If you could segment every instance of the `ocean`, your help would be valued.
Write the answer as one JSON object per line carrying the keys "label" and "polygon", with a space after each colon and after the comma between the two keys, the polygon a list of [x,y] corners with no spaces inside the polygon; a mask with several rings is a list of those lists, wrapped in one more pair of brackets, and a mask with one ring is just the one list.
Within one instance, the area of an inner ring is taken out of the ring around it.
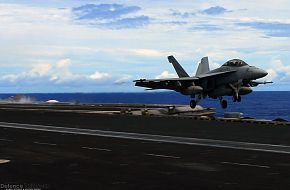
{"label": "ocean", "polygon": [[[228,108],[224,110],[221,108],[218,100],[210,99],[208,98],[201,101],[200,105],[204,107],[212,107],[216,109],[216,116],[223,116],[224,112],[242,112],[244,117],[249,117],[261,119],[274,119],[281,118],[290,121],[290,98],[290,92],[281,92],[276,91],[266,92],[257,91],[242,97],[242,102],[232,102],[231,97],[224,97],[228,102]],[[145,92],[143,93],[47,93],[39,93],[23,94],[39,101],[45,101],[53,99],[63,102],[95,103],[117,103],[140,104],[177,104],[188,105],[190,100],[189,96],[184,96],[175,92]],[[0,94],[0,99],[5,99],[16,94]]]}

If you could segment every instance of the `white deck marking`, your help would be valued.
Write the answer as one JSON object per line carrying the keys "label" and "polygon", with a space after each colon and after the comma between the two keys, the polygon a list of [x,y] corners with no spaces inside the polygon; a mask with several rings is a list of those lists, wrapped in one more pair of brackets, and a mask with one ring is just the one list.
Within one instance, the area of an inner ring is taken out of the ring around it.
{"label": "white deck marking", "polygon": [[241,163],[227,162],[220,162],[223,164],[233,165],[244,166],[252,167],[265,168],[269,169],[271,167],[269,166],[259,165],[253,164]]}
{"label": "white deck marking", "polygon": [[44,142],[38,142],[36,141],[32,143],[37,144],[44,145],[53,146],[57,146],[57,144],[50,143]]}
{"label": "white deck marking", "polygon": [[0,164],[3,164],[11,162],[9,161],[11,160],[1,159],[0,160]]}
{"label": "white deck marking", "polygon": [[109,152],[113,150],[103,148],[89,147],[80,147],[83,149],[94,150],[105,151]]}
{"label": "white deck marking", "polygon": [[180,157],[168,155],[157,154],[145,153],[143,154],[145,155],[157,157],[168,158],[170,158],[179,159]]}
{"label": "white deck marking", "polygon": [[0,139],[0,141],[2,141],[13,142],[13,140],[7,139]]}
{"label": "white deck marking", "polygon": [[215,140],[211,139],[194,138],[184,137],[168,136],[147,134],[137,133],[121,132],[100,130],[95,130],[83,128],[73,128],[50,126],[38,125],[26,124],[8,123],[0,122],[0,127],[5,128],[12,128],[30,130],[51,132],[72,134],[81,135],[87,135],[94,136],[115,138],[124,139],[130,139],[144,141],[158,142],[179,144],[197,146],[202,146],[220,148],[255,151],[276,153],[285,154],[290,154],[290,146],[282,145],[265,144],[234,141]]}

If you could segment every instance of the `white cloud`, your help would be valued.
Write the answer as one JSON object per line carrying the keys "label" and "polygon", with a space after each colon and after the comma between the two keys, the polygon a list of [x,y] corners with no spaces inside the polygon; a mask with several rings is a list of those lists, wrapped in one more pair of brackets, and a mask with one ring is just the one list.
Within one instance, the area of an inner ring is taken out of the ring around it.
{"label": "white cloud", "polygon": [[70,10],[68,9],[64,9],[52,8],[37,6],[32,6],[17,4],[13,4],[1,3],[0,5],[0,9],[1,15],[0,20],[3,24],[3,22],[16,23],[38,23],[45,22],[46,24],[50,22],[56,22],[69,21]]}
{"label": "white cloud", "polygon": [[168,71],[164,71],[159,75],[154,78],[156,79],[171,78],[175,78],[178,76],[175,74],[169,73]]}
{"label": "white cloud", "polygon": [[215,62],[210,62],[209,64],[210,70],[212,70],[220,67],[221,65]]}
{"label": "white cloud", "polygon": [[18,76],[14,74],[9,74],[1,76],[1,80],[8,81],[9,82],[13,82],[17,80],[18,78]]}
{"label": "white cloud", "polygon": [[29,73],[27,74],[33,77],[34,76],[43,76],[49,73],[51,69],[51,65],[49,64],[38,64],[34,66],[33,67]]}
{"label": "white cloud", "polygon": [[51,75],[50,80],[59,83],[76,80],[82,77],[79,74],[75,74],[70,71],[71,60],[67,58],[66,59],[62,59],[58,61],[55,65],[55,67],[52,74]]}
{"label": "white cloud", "polygon": [[266,81],[271,81],[277,77],[278,75],[278,73],[273,69],[267,69],[266,72],[267,70],[268,74],[264,79]]}
{"label": "white cloud", "polygon": [[[270,68],[268,78],[287,81],[290,77],[290,70],[288,61],[290,50],[289,37],[270,37],[262,30],[237,26],[237,22],[271,22],[290,23],[289,15],[290,7],[289,2],[284,0],[270,1],[245,1],[237,3],[232,1],[222,0],[214,5],[209,1],[193,1],[181,0],[177,2],[173,1],[132,1],[122,0],[117,3],[129,6],[137,6],[142,9],[130,17],[145,15],[151,18],[149,25],[143,28],[114,30],[83,25],[78,25],[72,21],[71,8],[85,5],[85,1],[59,1],[52,3],[45,1],[45,5],[38,3],[23,5],[24,1],[16,0],[17,4],[0,4],[0,63],[2,70],[1,80],[18,82],[25,79],[45,84],[45,80],[58,86],[60,90],[63,84],[79,85],[79,91],[88,83],[100,84],[105,79],[113,79],[109,87],[118,87],[113,83],[126,81],[123,72],[135,78],[137,74],[143,77],[147,76],[151,73],[162,73],[157,77],[170,77],[177,76],[168,72],[170,66],[166,65],[166,56],[173,54],[181,61],[185,68],[191,68],[197,64],[201,57],[207,56],[214,61],[209,65],[214,68],[231,58],[240,58],[250,63],[264,63],[262,68]],[[222,15],[210,16],[197,12],[213,6],[220,6],[232,11]],[[172,16],[171,8],[182,13],[197,13],[186,18]],[[268,61],[274,56],[280,57],[281,63]],[[195,26],[203,26],[198,30],[188,30]],[[214,28],[221,28],[221,30],[209,31]],[[39,91],[47,87],[43,84]],[[58,7],[68,7],[62,10]],[[59,60],[67,57],[71,58]]]}
{"label": "white cloud", "polygon": [[49,74],[49,73],[51,69],[51,65],[49,64],[38,64],[34,66],[33,67],[30,71],[18,73],[19,74],[8,74],[1,76],[0,80],[6,80],[10,82],[16,82],[18,80],[26,79],[30,78],[31,79],[36,78],[43,77]]}
{"label": "white cloud", "polygon": [[71,64],[71,60],[69,59],[63,59],[57,62],[57,67],[60,68],[66,68],[70,66]]}
{"label": "white cloud", "polygon": [[160,51],[152,49],[129,49],[128,51],[133,53],[137,55],[146,56],[155,56],[157,57],[164,56],[164,53],[160,52]]}
{"label": "white cloud", "polygon": [[53,74],[52,74],[49,79],[51,81],[57,81],[59,78],[57,75]]}
{"label": "white cloud", "polygon": [[264,79],[268,81],[272,81],[273,80],[279,83],[280,82],[290,82],[290,65],[284,65],[280,59],[273,59],[271,63],[272,67],[271,68],[266,70],[268,73],[268,74]]}
{"label": "white cloud", "polygon": [[15,83],[20,82],[32,80],[38,80],[41,82],[52,82],[55,84],[69,83],[69,82],[73,83],[77,81],[81,81],[85,83],[92,81],[96,81],[104,79],[109,77],[110,75],[108,73],[96,71],[94,74],[88,75],[76,73],[74,73],[70,70],[70,66],[72,63],[71,59],[65,58],[67,59],[62,59],[56,62],[57,63],[45,64],[39,64],[34,66],[28,71],[17,74],[10,74],[4,75],[0,78],[2,81],[13,82]]}
{"label": "white cloud", "polygon": [[115,84],[119,85],[124,84],[130,81],[131,83],[132,77],[131,75],[123,75],[122,77],[117,79],[117,80],[114,81],[114,85]]}
{"label": "white cloud", "polygon": [[109,74],[104,72],[97,72],[99,71],[96,72],[93,74],[89,76],[89,79],[95,80],[99,80],[109,77]]}

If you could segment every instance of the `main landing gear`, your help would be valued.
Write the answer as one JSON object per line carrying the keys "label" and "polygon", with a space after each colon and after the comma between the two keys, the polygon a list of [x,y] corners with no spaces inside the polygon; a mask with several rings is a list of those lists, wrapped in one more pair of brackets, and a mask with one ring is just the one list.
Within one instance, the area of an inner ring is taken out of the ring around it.
{"label": "main landing gear", "polygon": [[224,97],[219,97],[220,103],[222,108],[225,109],[227,108],[227,101],[222,98]]}
{"label": "main landing gear", "polygon": [[239,95],[237,96],[233,96],[233,102],[241,102],[241,96]]}
{"label": "main landing gear", "polygon": [[198,94],[194,95],[194,94],[189,97],[191,97],[190,106],[193,110],[199,102],[204,98],[206,97],[206,94]]}

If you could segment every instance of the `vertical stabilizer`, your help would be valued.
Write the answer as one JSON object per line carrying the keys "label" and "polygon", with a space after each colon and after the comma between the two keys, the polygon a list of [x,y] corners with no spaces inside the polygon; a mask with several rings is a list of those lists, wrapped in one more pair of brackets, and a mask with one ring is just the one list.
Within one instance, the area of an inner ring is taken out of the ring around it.
{"label": "vertical stabilizer", "polygon": [[196,72],[196,76],[203,74],[204,74],[210,71],[209,66],[208,57],[204,57],[201,59],[201,63],[200,61],[198,68]]}
{"label": "vertical stabilizer", "polygon": [[180,78],[185,77],[189,77],[189,76],[186,72],[174,57],[171,55],[172,56],[168,56],[168,60],[171,64],[172,63],[173,66],[175,70],[179,77]]}

